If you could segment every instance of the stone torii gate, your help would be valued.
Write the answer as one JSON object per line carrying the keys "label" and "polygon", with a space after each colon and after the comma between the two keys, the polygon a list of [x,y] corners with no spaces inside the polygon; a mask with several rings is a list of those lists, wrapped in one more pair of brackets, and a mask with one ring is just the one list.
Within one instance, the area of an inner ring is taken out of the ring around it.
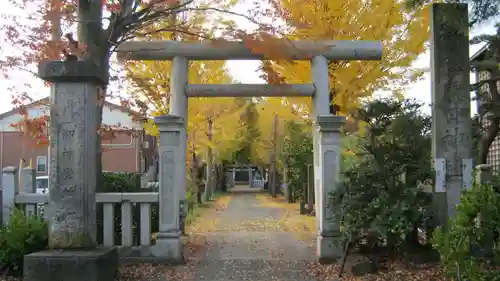
{"label": "stone torii gate", "polygon": [[244,84],[224,85],[188,84],[188,64],[190,60],[242,60],[279,59],[277,57],[256,53],[244,46],[243,42],[231,42],[215,45],[208,41],[200,43],[188,43],[176,41],[146,41],[124,42],[117,49],[119,60],[172,60],[170,110],[169,115],[156,117],[155,122],[160,130],[160,146],[159,150],[160,162],[160,227],[157,239],[158,251],[162,252],[157,254],[176,261],[182,258],[182,250],[179,227],[179,218],[180,204],[186,197],[186,134],[188,97],[261,97],[294,96],[313,97],[312,117],[317,130],[313,130],[314,150],[314,165],[317,224],[317,255],[321,261],[336,260],[343,252],[333,242],[340,232],[339,223],[330,216],[332,212],[327,203],[328,194],[335,189],[339,177],[340,145],[340,131],[345,117],[332,115],[329,110],[329,86],[328,61],[333,60],[380,60],[382,56],[382,44],[378,41],[312,41],[288,41],[289,47],[280,54],[286,53],[288,59],[299,60],[310,60],[312,64],[312,84],[276,85]]}

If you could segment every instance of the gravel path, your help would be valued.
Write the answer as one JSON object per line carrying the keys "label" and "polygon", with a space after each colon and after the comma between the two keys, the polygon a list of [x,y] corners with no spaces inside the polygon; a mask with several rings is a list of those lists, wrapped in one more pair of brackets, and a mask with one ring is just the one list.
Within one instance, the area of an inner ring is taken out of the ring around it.
{"label": "gravel path", "polygon": [[310,246],[314,239],[299,240],[291,233],[285,232],[278,227],[283,214],[281,209],[263,207],[256,197],[256,193],[244,188],[236,188],[226,209],[215,214],[216,224],[214,230],[209,233],[201,233],[197,235],[206,237],[207,249],[192,267],[192,281],[241,281],[246,280],[251,281],[281,280],[285,281],[313,280],[306,271],[306,263],[315,259],[314,253]]}
{"label": "gravel path", "polygon": [[290,223],[290,209],[286,210],[282,205],[263,204],[263,196],[257,189],[235,188],[230,196],[224,196],[218,199],[213,208],[203,210],[203,214],[192,227],[185,253],[187,260],[186,264],[173,267],[165,266],[141,265],[121,268],[117,281],[319,281],[311,276],[309,272],[316,261],[314,250],[315,237],[307,231],[301,235],[297,232],[286,232]]}
{"label": "gravel path", "polygon": [[[193,224],[186,249],[187,264],[177,266],[155,266],[147,264],[121,268],[115,281],[332,281],[337,280],[337,267],[333,265],[321,265],[317,262],[314,251],[315,239],[310,230],[316,226],[310,226],[311,220],[303,221],[304,217],[297,214],[294,206],[284,203],[275,204],[278,200],[271,200],[265,195],[259,194],[254,190],[241,188],[234,191],[232,196],[223,196],[209,208],[204,210],[199,220],[201,224]],[[438,265],[410,265],[397,262],[388,265],[387,270],[382,270],[376,274],[370,274],[360,277],[345,276],[342,280],[347,281],[392,281],[407,280],[411,281],[432,280],[445,280]],[[306,231],[301,230],[306,223]],[[287,232],[290,228],[293,232]]]}

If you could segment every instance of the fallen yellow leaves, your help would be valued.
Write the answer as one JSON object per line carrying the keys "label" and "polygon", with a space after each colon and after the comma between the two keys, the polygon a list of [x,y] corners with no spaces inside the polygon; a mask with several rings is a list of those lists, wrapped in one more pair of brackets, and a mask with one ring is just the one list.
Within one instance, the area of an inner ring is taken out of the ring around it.
{"label": "fallen yellow leaves", "polygon": [[204,219],[198,218],[195,222],[190,225],[186,227],[186,232],[190,234],[197,233],[201,233],[212,232],[216,229],[216,225],[219,219],[215,219],[203,218]]}
{"label": "fallen yellow leaves", "polygon": [[264,232],[268,231],[275,232],[284,232],[283,221],[270,218],[262,218],[264,219],[244,220],[241,221],[235,225],[221,225],[214,231],[219,232]]}
{"label": "fallen yellow leaves", "polygon": [[190,234],[197,233],[201,233],[212,232],[216,230],[219,219],[215,218],[215,214],[220,211],[225,210],[233,197],[230,195],[223,195],[216,197],[215,201],[204,204],[198,207],[200,209],[196,211],[201,214],[193,220],[190,224],[186,226],[186,232]]}
{"label": "fallen yellow leaves", "polygon": [[228,205],[232,198],[232,196],[230,195],[221,195],[223,196],[219,196],[213,204],[213,206],[216,210],[217,211],[221,211],[226,209]]}
{"label": "fallen yellow leaves", "polygon": [[274,198],[267,194],[265,194],[259,193],[261,194],[256,194],[256,199],[258,199],[261,207],[269,208],[290,209],[295,209],[297,205],[298,204],[289,203],[286,201],[284,197],[278,197]]}
{"label": "fallen yellow leaves", "polygon": [[257,194],[256,197],[259,201],[261,207],[270,208],[277,208],[283,210],[283,214],[278,224],[283,232],[284,231],[293,233],[298,239],[303,240],[310,238],[312,234],[314,234],[316,230],[316,222],[315,217],[306,215],[300,215],[300,208],[298,203],[288,203],[285,198],[281,196],[274,198],[267,194]]}
{"label": "fallen yellow leaves", "polygon": [[202,259],[207,249],[209,244],[205,235],[194,234],[190,236],[183,239],[184,251],[184,255],[185,261],[189,264],[195,263],[201,259]]}
{"label": "fallen yellow leaves", "polygon": [[306,215],[301,215],[297,209],[295,210],[288,210],[283,217],[285,230],[294,234],[297,238],[301,240],[305,240],[311,237],[316,231],[316,222],[315,217]]}

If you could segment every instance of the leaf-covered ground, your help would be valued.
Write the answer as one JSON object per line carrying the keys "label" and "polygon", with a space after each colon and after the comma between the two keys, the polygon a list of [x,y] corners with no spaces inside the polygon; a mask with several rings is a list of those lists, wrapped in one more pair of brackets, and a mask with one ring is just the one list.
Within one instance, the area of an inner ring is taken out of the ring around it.
{"label": "leaf-covered ground", "polygon": [[[177,281],[295,281],[328,281],[337,280],[338,265],[321,265],[316,261],[315,250],[315,218],[299,214],[298,204],[287,204],[282,197],[273,198],[256,190],[241,189],[229,194],[220,196],[200,210],[199,216],[192,218],[192,222],[187,228],[188,236],[185,237],[185,250],[186,264],[178,266],[161,266],[145,265],[127,266],[120,268],[116,281],[140,280]],[[391,280],[398,281],[427,280],[445,280],[437,266],[408,266],[398,262],[392,262],[385,271],[359,277],[353,277],[346,274],[341,280],[348,281],[368,280],[373,281]]]}
{"label": "leaf-covered ground", "polygon": [[[186,241],[186,249],[187,265],[173,267],[145,265],[121,268],[119,280],[133,280],[226,281],[260,281],[297,280],[326,281],[337,280],[338,265],[321,265],[315,259],[315,218],[298,214],[298,204],[287,204],[282,197],[273,198],[266,194],[241,189],[228,195],[220,197],[208,208],[188,228],[189,237]],[[360,280],[444,280],[437,266],[409,266],[399,262],[391,262],[386,270],[373,274],[357,277],[345,275],[341,280],[349,281]]]}

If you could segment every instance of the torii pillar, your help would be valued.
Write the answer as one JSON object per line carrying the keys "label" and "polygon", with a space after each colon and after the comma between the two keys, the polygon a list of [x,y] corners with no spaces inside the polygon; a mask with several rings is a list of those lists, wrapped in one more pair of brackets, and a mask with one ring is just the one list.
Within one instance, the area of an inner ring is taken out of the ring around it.
{"label": "torii pillar", "polygon": [[313,122],[314,176],[316,220],[317,230],[317,246],[316,253],[320,262],[325,263],[334,262],[341,257],[343,252],[340,245],[334,242],[340,237],[340,222],[333,217],[334,207],[328,202],[330,194],[336,190],[340,175],[340,151],[341,129],[346,117],[333,115],[330,111],[328,60],[322,56],[317,56],[312,58],[312,78],[316,91],[313,97]]}

